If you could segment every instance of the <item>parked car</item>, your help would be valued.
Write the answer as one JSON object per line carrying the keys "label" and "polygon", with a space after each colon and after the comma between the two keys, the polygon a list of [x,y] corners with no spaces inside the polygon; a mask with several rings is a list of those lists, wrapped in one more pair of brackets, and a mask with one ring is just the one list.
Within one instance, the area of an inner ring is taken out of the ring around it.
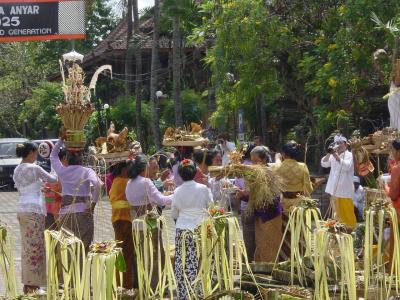
{"label": "parked car", "polygon": [[[39,154],[37,160],[36,164],[37,164],[42,167],[42,168],[48,172],[52,171],[51,170],[51,166],[50,159],[46,158],[44,158],[40,155]],[[58,140],[59,139],[47,139],[45,140],[34,140],[32,141],[38,145],[38,146],[45,141],[50,141],[54,144],[56,144]]]}
{"label": "parked car", "polygon": [[16,148],[17,144],[23,143],[29,140],[22,138],[2,138],[0,141],[0,188],[14,188],[13,175],[15,167],[20,164],[22,158],[17,158],[16,153]]}

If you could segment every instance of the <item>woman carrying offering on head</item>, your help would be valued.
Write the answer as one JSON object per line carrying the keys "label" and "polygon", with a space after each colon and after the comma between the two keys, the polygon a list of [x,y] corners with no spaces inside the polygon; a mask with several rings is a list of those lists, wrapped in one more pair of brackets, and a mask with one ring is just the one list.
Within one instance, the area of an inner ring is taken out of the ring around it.
{"label": "woman carrying offering on head", "polygon": [[[179,163],[178,172],[183,181],[182,185],[176,189],[172,204],[171,215],[176,221],[176,236],[175,243],[176,247],[175,266],[175,272],[177,284],[178,298],[182,300],[188,299],[191,297],[186,293],[191,291],[197,293],[197,297],[201,297],[199,290],[201,290],[199,286],[195,287],[193,285],[194,281],[197,276],[198,268],[198,258],[193,234],[195,229],[201,224],[203,220],[207,218],[207,210],[209,206],[213,201],[212,195],[210,189],[206,186],[194,181],[197,170],[196,166],[191,160],[185,159]],[[183,244],[186,251],[185,256],[183,253]]]}
{"label": "woman carrying offering on head", "polygon": [[44,199],[41,192],[43,182],[57,182],[57,177],[49,174],[39,166],[33,163],[37,160],[38,151],[36,144],[27,142],[22,144],[18,144],[16,151],[17,157],[22,158],[22,162],[14,169],[13,179],[19,194],[19,200],[17,208],[17,217],[20,225],[21,239],[21,260],[23,291],[25,293],[33,293],[41,287],[46,285],[46,260],[44,234],[46,211]]}
{"label": "woman carrying offering on head", "polygon": [[94,209],[98,199],[102,185],[101,181],[93,170],[82,165],[82,152],[77,152],[67,151],[67,166],[63,165],[59,157],[59,153],[60,149],[63,144],[63,137],[56,144],[51,153],[50,158],[52,166],[55,171],[62,186],[62,197],[60,213],[60,220],[59,225],[71,231],[77,237],[82,240],[86,252],[89,252],[89,247],[93,240],[94,228],[93,215]]}

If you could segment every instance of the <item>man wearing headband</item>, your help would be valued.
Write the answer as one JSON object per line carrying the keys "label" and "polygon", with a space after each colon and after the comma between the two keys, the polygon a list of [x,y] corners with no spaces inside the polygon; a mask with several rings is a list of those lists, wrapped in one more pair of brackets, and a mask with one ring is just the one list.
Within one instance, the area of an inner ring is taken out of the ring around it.
{"label": "man wearing headband", "polygon": [[353,198],[354,194],[353,175],[354,177],[354,166],[352,153],[347,148],[347,140],[343,135],[339,134],[334,137],[334,143],[331,144],[328,149],[328,153],[321,159],[321,166],[325,168],[331,168],[325,192],[331,195],[331,205],[334,217],[340,222],[351,228],[355,227],[357,222],[354,210]]}

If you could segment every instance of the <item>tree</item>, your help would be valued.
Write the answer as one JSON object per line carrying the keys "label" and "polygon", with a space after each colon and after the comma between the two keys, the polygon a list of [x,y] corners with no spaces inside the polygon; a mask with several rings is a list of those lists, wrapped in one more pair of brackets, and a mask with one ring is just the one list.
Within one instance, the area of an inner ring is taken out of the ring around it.
{"label": "tree", "polygon": [[189,11],[193,8],[193,4],[191,0],[166,0],[164,3],[164,9],[172,20],[173,58],[173,96],[175,104],[175,126],[180,128],[183,124],[182,113],[181,90],[181,80],[182,82],[181,70],[182,66],[181,61],[181,46],[182,42],[181,31],[181,20],[187,16]]}
{"label": "tree", "polygon": [[183,124],[182,115],[181,90],[181,44],[180,21],[180,17],[177,13],[173,18],[173,92],[175,104],[175,126],[180,128]]}
{"label": "tree", "polygon": [[[304,132],[299,138],[305,140],[310,134],[314,143],[323,149],[325,139],[336,129],[350,129],[359,128],[363,118],[382,118],[385,125],[386,104],[380,98],[386,93],[387,83],[382,82],[375,73],[372,56],[376,49],[387,48],[387,43],[394,44],[393,35],[389,34],[384,35],[371,19],[371,13],[375,12],[381,20],[398,20],[400,2],[394,0],[386,1],[383,6],[383,1],[351,0],[304,1],[300,0],[263,1],[237,0],[226,2],[209,0],[201,2],[203,24],[193,30],[192,40],[200,44],[211,44],[205,60],[211,68],[213,81],[217,88],[217,110],[212,119],[221,122],[222,117],[234,112],[238,107],[245,108],[249,124],[254,120],[256,99],[264,105],[268,129],[273,130],[274,123],[278,122],[277,111],[285,111],[289,103],[294,106],[296,123],[290,125],[297,132]],[[387,79],[390,72],[391,62],[383,62],[383,70]],[[378,102],[384,113],[372,108],[372,103]]]}
{"label": "tree", "polygon": [[[200,123],[204,120],[207,110],[207,106],[206,101],[203,100],[201,96],[192,90],[182,90],[182,100],[183,124],[189,124],[192,122]],[[162,111],[162,116],[166,126],[175,126],[175,107],[174,100],[164,100],[165,104]]]}
{"label": "tree", "polygon": [[237,0],[222,4],[212,1],[205,2],[202,6],[203,10],[206,14],[204,18],[204,25],[193,32],[199,38],[198,43],[203,43],[212,38],[214,44],[208,52],[206,60],[212,70],[214,83],[217,87],[216,94],[218,107],[212,119],[221,120],[220,115],[224,117],[224,123],[228,123],[228,116],[233,116],[238,108],[252,107],[253,111],[248,111],[247,119],[256,120],[256,124],[260,129],[261,136],[266,137],[267,126],[266,111],[265,107],[275,102],[281,94],[282,90],[278,80],[276,67],[274,62],[275,54],[275,49],[281,47],[284,40],[279,39],[281,33],[276,31],[276,24],[269,16],[263,1],[243,0]]}
{"label": "tree", "polygon": [[50,62],[45,62],[42,64],[37,64],[36,58],[43,52],[43,44],[30,42],[28,43],[16,43],[0,44],[0,50],[1,54],[0,63],[0,100],[1,104],[0,109],[0,135],[8,137],[22,136],[21,124],[18,118],[20,110],[22,109],[23,101],[27,98],[31,97],[32,89],[39,82],[45,79],[50,70]]}
{"label": "tree", "polygon": [[127,3],[127,11],[126,15],[127,25],[127,49],[125,61],[125,97],[128,98],[131,94],[131,80],[130,80],[132,72],[132,59],[134,47],[134,45],[131,40],[132,39],[133,29],[133,0],[128,0]]}
{"label": "tree", "polygon": [[158,75],[159,57],[158,53],[159,49],[159,36],[160,14],[160,0],[154,0],[154,22],[152,48],[151,70],[150,89],[150,97],[152,116],[152,128],[154,139],[155,144],[157,150],[161,148],[161,137],[159,124],[158,101],[158,97],[156,96],[156,92],[158,84]]}
{"label": "tree", "polygon": [[37,87],[33,88],[31,97],[25,100],[22,106],[22,110],[19,115],[19,123],[22,124],[24,120],[28,120],[30,127],[30,133],[28,137],[38,139],[43,137],[43,129],[46,128],[55,136],[57,135],[62,125],[62,122],[56,111],[56,106],[65,99],[61,88],[61,84],[52,82],[43,81],[39,83]]}
{"label": "tree", "polygon": [[142,129],[141,117],[142,105],[142,51],[141,51],[143,38],[140,32],[140,22],[138,10],[138,0],[133,0],[133,10],[134,24],[133,24],[135,35],[136,42],[135,51],[136,72],[135,81],[135,88],[136,110],[136,131],[138,140],[142,143],[143,142]]}

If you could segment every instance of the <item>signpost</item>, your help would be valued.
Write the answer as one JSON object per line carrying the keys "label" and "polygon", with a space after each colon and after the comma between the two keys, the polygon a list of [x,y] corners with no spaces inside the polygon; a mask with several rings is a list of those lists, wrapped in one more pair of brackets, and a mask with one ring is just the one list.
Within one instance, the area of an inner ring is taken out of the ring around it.
{"label": "signpost", "polygon": [[244,125],[243,114],[243,110],[239,109],[238,112],[238,138],[240,143],[243,143],[244,141]]}
{"label": "signpost", "polygon": [[0,42],[32,41],[37,40],[74,39],[85,39],[85,0],[0,0]]}

